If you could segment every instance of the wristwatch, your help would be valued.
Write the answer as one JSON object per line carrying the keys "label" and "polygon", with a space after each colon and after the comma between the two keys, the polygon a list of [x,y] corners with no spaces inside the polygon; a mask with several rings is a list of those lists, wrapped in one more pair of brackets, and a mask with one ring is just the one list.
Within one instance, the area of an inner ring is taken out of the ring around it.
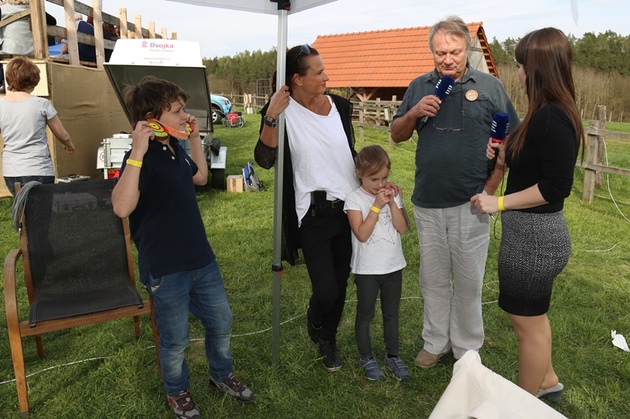
{"label": "wristwatch", "polygon": [[272,128],[278,127],[277,126],[277,118],[272,118],[268,116],[264,115],[263,120],[264,124]]}

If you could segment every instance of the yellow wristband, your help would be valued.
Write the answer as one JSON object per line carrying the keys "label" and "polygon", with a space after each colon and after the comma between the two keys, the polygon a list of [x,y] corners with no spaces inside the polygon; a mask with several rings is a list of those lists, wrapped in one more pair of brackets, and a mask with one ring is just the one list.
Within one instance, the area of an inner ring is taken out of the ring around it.
{"label": "yellow wristband", "polygon": [[376,213],[376,214],[380,214],[381,211],[382,210],[377,207],[373,205],[370,208],[370,210]]}
{"label": "yellow wristband", "polygon": [[131,159],[127,159],[127,164],[133,166],[140,168],[142,167],[142,161]]}
{"label": "yellow wristband", "polygon": [[504,196],[500,196],[498,199],[498,207],[499,211],[503,211],[505,210],[504,203]]}

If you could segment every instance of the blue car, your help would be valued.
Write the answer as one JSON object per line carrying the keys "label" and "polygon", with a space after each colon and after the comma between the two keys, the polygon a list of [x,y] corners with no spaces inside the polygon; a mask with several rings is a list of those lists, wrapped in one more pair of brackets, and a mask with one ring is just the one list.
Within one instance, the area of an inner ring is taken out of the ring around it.
{"label": "blue car", "polygon": [[232,105],[229,99],[223,96],[212,94],[210,96],[211,100],[212,114],[212,120],[213,124],[217,124],[231,111]]}

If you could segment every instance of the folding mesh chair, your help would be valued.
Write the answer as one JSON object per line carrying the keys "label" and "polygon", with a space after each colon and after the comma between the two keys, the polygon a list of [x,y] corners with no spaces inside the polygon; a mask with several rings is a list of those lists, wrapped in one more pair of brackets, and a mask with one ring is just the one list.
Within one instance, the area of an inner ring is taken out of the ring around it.
{"label": "folding mesh chair", "polygon": [[[12,249],[5,259],[4,272],[5,307],[20,410],[24,414],[28,414],[28,398],[22,340],[25,336],[34,336],[39,357],[44,356],[41,334],[49,332],[129,317],[133,317],[134,332],[136,337],[140,336],[139,315],[146,314],[151,315],[156,353],[158,336],[152,313],[152,305],[149,299],[143,301],[136,288],[128,222],[119,218],[113,212],[110,196],[116,180],[113,179],[33,186],[23,200],[23,215],[20,232],[20,249]],[[18,263],[21,257],[24,279],[28,296],[29,313],[28,320],[20,320],[16,279]]]}

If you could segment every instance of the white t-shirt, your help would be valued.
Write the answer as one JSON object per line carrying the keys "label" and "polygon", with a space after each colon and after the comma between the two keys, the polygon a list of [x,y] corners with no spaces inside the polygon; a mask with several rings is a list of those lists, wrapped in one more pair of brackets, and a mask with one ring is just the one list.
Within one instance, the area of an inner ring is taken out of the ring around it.
{"label": "white t-shirt", "polygon": [[340,115],[334,103],[330,97],[326,96],[331,104],[331,109],[328,115],[319,115],[302,106],[291,97],[288,106],[285,110],[286,125],[294,175],[294,182],[296,211],[300,225],[311,203],[310,192],[318,190],[327,190],[327,199],[332,201],[336,199],[344,200],[349,193],[358,187],[359,183],[354,173],[354,161],[342,123]]}
{"label": "white t-shirt", "polygon": [[51,102],[47,99],[35,96],[31,96],[21,101],[9,101],[5,99],[0,99],[0,133],[4,142],[4,147],[2,155],[2,166],[3,176],[8,177],[35,176],[55,176],[54,169],[48,146],[46,133],[47,121],[54,117],[57,113]]}
{"label": "white t-shirt", "polygon": [[[395,229],[389,205],[385,205],[381,210],[376,224],[372,234],[366,242],[360,242],[352,233],[352,243],[353,249],[351,261],[352,272],[356,274],[385,274],[401,270],[407,265],[403,254],[400,233]],[[362,188],[358,188],[349,194],[345,200],[344,211],[352,210],[361,211],[363,220],[367,217],[376,197]],[[402,195],[398,194],[394,199],[396,205],[400,208],[404,208]]]}

